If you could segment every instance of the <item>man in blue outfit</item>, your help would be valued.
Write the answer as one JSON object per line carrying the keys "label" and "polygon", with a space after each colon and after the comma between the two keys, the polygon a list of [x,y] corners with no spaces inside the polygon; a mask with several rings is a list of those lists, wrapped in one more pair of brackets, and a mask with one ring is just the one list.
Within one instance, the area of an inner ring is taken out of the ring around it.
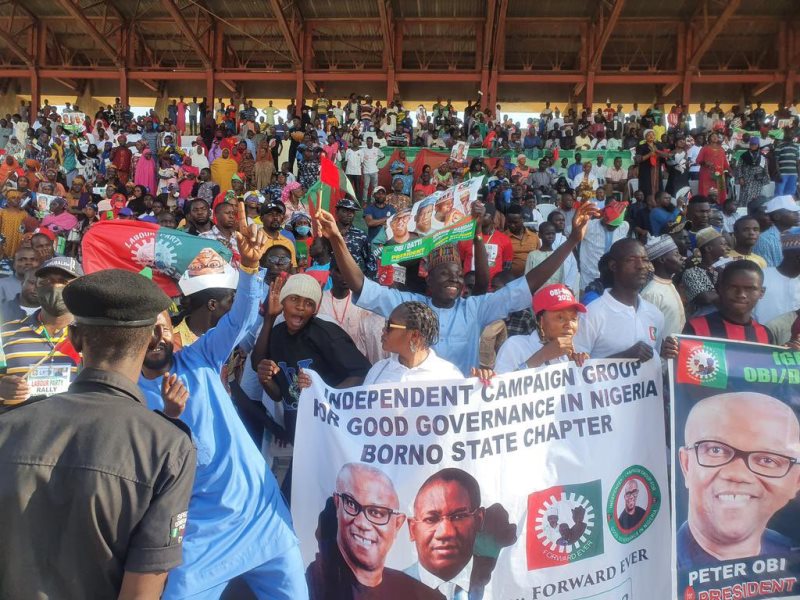
{"label": "man in blue outfit", "polygon": [[[461,298],[464,285],[463,268],[453,246],[443,246],[434,250],[427,258],[429,296],[400,291],[384,287],[366,278],[351,255],[332,215],[324,210],[317,211],[320,233],[330,241],[341,273],[357,300],[357,306],[373,311],[387,318],[395,307],[406,301],[418,301],[430,305],[438,316],[440,327],[440,340],[433,348],[439,356],[453,363],[468,377],[471,368],[479,365],[478,349],[481,333],[488,324],[505,317],[510,313],[531,307],[531,295],[545,283],[583,238],[590,219],[600,214],[592,203],[583,203],[575,212],[572,230],[567,240],[542,263],[524,276],[513,281],[497,292]],[[488,281],[487,245],[478,227],[473,241],[474,248],[476,280],[480,280],[482,275]],[[484,212],[483,204],[476,201],[471,215],[480,222]]]}
{"label": "man in blue outfit", "polygon": [[157,344],[146,356],[139,383],[151,408],[162,409],[161,387],[163,379],[174,373],[189,392],[189,400],[180,419],[190,427],[197,449],[197,473],[191,498],[184,542],[184,564],[170,573],[163,598],[217,599],[231,579],[241,575],[259,599],[301,600],[308,596],[302,560],[292,526],[289,510],[260,452],[248,434],[220,378],[223,364],[257,320],[261,289],[257,277],[259,260],[269,244],[264,230],[248,227],[243,203],[239,202],[239,230],[235,233],[241,258],[236,294],[230,311],[191,345],[173,353],[171,325],[167,312],[160,314],[156,328]]}

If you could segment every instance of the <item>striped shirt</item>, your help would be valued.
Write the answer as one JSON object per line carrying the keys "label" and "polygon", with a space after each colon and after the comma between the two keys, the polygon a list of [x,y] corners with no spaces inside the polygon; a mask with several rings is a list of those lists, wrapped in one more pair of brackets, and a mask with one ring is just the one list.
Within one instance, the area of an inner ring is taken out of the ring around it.
{"label": "striped shirt", "polygon": [[775,154],[780,174],[793,175],[798,174],[798,162],[800,159],[800,145],[790,142],[785,142],[777,146]]}
{"label": "striped shirt", "polygon": [[[40,311],[38,310],[31,315],[22,319],[3,323],[2,344],[2,350],[5,355],[6,367],[2,370],[8,375],[26,375],[32,366],[49,356],[56,345],[66,339],[68,330],[66,327],[55,335],[48,335],[40,319]],[[69,357],[59,352],[55,352],[51,358],[42,365],[69,366],[71,375],[70,380],[74,380],[77,374],[77,367]],[[0,400],[4,404],[11,403]]]}
{"label": "striped shirt", "polygon": [[735,341],[746,341],[764,344],[774,344],[775,340],[771,331],[753,319],[746,326],[726,319],[717,311],[709,314],[693,318],[686,325],[683,331],[684,334],[725,339]]}

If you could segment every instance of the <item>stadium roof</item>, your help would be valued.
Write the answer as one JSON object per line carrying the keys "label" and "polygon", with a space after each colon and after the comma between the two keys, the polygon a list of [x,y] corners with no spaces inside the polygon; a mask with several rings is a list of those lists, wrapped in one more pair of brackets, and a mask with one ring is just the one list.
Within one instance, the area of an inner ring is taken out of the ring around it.
{"label": "stadium roof", "polygon": [[723,85],[740,89],[747,96],[792,101],[800,56],[800,2],[793,0],[546,0],[173,0],[0,0],[0,81],[32,79],[33,89],[79,89],[88,80],[109,80],[125,97],[133,85],[158,92],[166,81],[195,81],[201,92],[231,93],[269,82],[299,96],[341,82],[366,82],[383,98],[412,89],[450,87],[454,94],[481,89],[491,101],[515,93],[539,95],[552,86],[563,86],[573,98],[591,102],[609,85],[653,86],[657,97],[691,100],[693,86]]}

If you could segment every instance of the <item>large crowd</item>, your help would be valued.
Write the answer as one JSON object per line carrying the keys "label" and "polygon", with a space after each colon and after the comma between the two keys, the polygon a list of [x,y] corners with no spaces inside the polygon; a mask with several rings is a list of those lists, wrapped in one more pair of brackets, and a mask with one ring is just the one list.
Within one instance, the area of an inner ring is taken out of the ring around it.
{"label": "large crowd", "polygon": [[[304,598],[308,585],[288,512],[298,402],[313,370],[332,388],[476,376],[488,385],[493,376],[557,362],[608,358],[663,361],[675,356],[680,333],[800,348],[800,210],[798,191],[800,121],[793,105],[768,113],[760,102],[741,106],[661,106],[546,107],[521,124],[476,100],[457,111],[449,99],[414,108],[355,95],[334,103],[321,92],[301,105],[256,107],[247,99],[173,99],[164,114],[135,115],[119,100],[89,116],[77,105],[32,107],[23,102],[17,114],[0,119],[0,312],[4,373],[0,380],[0,499],[1,596],[155,597],[178,598],[218,598],[234,579],[260,598]],[[145,276],[120,270],[83,274],[92,250],[82,242],[103,221],[126,221],[214,240],[232,256],[226,262],[214,251],[197,256],[171,298]],[[380,259],[385,247],[415,239],[406,224],[453,185],[480,178],[478,198],[461,217],[477,222],[473,239],[438,247],[425,257],[385,266]],[[138,426],[105,428],[104,411],[84,398],[112,396],[123,419],[133,399],[180,425],[191,437],[148,410]],[[352,186],[329,207],[315,206],[307,193],[319,181],[324,160],[338,165]],[[355,555],[342,557],[352,571],[343,584],[352,598],[376,598],[382,584],[369,577],[369,562]],[[61,544],[36,552],[21,551],[20,540],[40,540],[72,519]],[[346,505],[337,493],[336,515],[353,521],[361,510],[376,529],[365,499]],[[107,523],[84,520],[88,497],[96,497]],[[311,597],[330,597],[311,585]]]}

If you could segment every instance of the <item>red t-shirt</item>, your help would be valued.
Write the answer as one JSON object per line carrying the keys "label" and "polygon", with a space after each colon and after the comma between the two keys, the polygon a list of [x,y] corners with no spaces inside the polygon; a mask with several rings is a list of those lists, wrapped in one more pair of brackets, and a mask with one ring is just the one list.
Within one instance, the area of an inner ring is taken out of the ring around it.
{"label": "red t-shirt", "polygon": [[[489,260],[489,266],[490,282],[495,275],[503,270],[504,263],[510,265],[514,256],[513,247],[510,238],[505,234],[496,230],[490,235],[482,234],[482,236]],[[458,243],[458,250],[464,269],[465,274],[474,270],[473,257],[473,244],[472,240],[466,240]]]}
{"label": "red t-shirt", "polygon": [[432,195],[436,190],[436,184],[432,183],[425,185],[420,182],[414,186],[413,191],[421,190],[425,192],[426,197]]}

